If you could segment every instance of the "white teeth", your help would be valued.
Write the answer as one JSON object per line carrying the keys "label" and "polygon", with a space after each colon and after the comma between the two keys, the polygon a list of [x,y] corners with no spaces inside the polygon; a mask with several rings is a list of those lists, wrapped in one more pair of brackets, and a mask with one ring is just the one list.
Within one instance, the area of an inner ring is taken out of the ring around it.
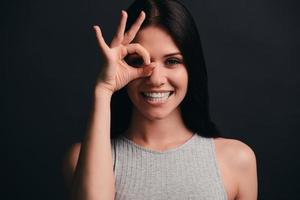
{"label": "white teeth", "polygon": [[162,93],[154,92],[143,92],[144,95],[148,97],[157,98],[164,98],[169,96],[171,92],[160,92]]}

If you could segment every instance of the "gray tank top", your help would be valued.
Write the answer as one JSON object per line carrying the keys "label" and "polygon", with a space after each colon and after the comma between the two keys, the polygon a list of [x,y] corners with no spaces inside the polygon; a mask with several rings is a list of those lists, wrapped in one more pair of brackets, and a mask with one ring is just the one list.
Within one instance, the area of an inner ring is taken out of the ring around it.
{"label": "gray tank top", "polygon": [[121,136],[112,140],[112,151],[116,189],[115,200],[227,200],[227,196],[225,190],[219,171],[216,160],[213,139],[203,137],[195,133],[190,139],[183,144],[175,148],[164,151],[153,150],[139,145],[125,137]]}

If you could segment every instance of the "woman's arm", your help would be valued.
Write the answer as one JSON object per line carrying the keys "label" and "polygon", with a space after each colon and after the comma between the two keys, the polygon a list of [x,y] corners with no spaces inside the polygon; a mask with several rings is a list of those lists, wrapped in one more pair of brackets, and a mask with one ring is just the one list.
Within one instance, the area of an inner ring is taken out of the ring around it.
{"label": "woman's arm", "polygon": [[115,188],[114,187],[114,179],[111,147],[110,134],[110,103],[112,94],[100,87],[96,89],[94,100],[94,107],[92,111],[87,132],[82,142],[78,161],[71,185],[71,199],[97,200],[106,199],[114,199]]}
{"label": "woman's arm", "polygon": [[68,188],[70,191],[71,199],[114,199],[115,188],[114,187],[114,179],[112,161],[110,134],[110,102],[112,94],[100,87],[95,90],[94,105],[91,114],[87,132],[83,140],[82,144],[78,143],[74,144],[67,153],[65,157],[63,169]]}

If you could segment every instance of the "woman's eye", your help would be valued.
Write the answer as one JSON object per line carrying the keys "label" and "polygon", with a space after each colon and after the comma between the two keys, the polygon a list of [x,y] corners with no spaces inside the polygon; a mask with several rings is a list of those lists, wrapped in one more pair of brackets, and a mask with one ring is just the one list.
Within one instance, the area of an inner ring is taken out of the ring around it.
{"label": "woman's eye", "polygon": [[133,59],[130,59],[126,61],[129,65],[134,67],[138,67],[144,64],[144,63],[143,59],[137,58]]}
{"label": "woman's eye", "polygon": [[169,59],[166,61],[167,65],[175,65],[183,63],[182,62],[176,59]]}

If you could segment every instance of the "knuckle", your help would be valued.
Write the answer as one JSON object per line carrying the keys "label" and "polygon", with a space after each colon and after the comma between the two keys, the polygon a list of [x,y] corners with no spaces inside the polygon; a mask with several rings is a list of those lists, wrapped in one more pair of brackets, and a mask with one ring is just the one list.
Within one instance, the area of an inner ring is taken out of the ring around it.
{"label": "knuckle", "polygon": [[129,39],[130,38],[133,36],[133,33],[130,29],[127,33],[126,31],[126,35]]}
{"label": "knuckle", "polygon": [[141,48],[141,45],[137,43],[135,43],[133,44],[135,48]]}

